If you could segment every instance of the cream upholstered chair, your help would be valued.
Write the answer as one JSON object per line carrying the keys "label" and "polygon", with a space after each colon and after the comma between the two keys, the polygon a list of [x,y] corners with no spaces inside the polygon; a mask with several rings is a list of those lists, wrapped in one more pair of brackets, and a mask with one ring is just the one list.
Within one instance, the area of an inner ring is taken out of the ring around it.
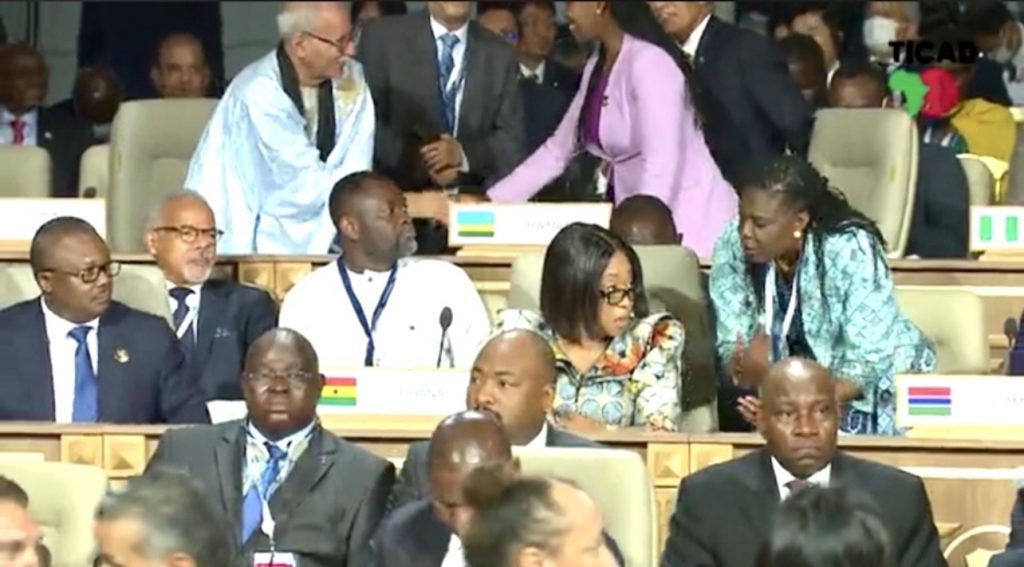
{"label": "cream upholstered chair", "polygon": [[828,178],[832,186],[841,190],[852,205],[876,222],[888,245],[888,254],[901,257],[906,247],[913,210],[918,160],[918,136],[916,126],[905,111],[897,109],[824,109],[817,112],[808,158],[821,174]]}
{"label": "cream upholstered chair", "polygon": [[111,154],[110,188],[107,200],[109,245],[116,252],[143,252],[143,231],[148,213],[168,193],[182,189],[190,160],[200,137],[217,104],[216,99],[161,99],[126,102],[122,104],[112,126],[110,150]]}
{"label": "cream upholstered chair", "polygon": [[897,302],[902,312],[928,337],[935,343],[937,362],[936,372],[940,374],[987,374],[990,368],[989,351],[983,301],[971,290],[949,287],[899,286],[895,292]]}
{"label": "cream upholstered chair", "polygon": [[108,477],[100,467],[56,462],[0,461],[0,474],[19,484],[29,496],[29,512],[42,529],[44,542],[52,555],[54,567],[89,567],[93,565],[94,539],[92,530],[94,514],[108,487]]}
{"label": "cream upholstered chair", "polygon": [[968,154],[960,154],[958,158],[968,181],[970,205],[975,206],[987,206],[993,204],[996,187],[996,181],[991,171],[986,164],[975,156]]}
{"label": "cream upholstered chair", "polygon": [[79,186],[79,197],[106,198],[109,193],[111,165],[110,144],[93,145],[83,153],[80,163]]}
{"label": "cream upholstered chair", "polygon": [[[138,310],[158,316],[170,321],[171,314],[164,277],[159,268],[152,265],[141,265],[123,264],[121,273],[114,279],[113,299]],[[0,308],[37,297],[40,293],[29,263],[0,263]]]}
{"label": "cream upholstered chair", "polygon": [[51,159],[49,153],[44,149],[32,146],[0,145],[0,198],[46,198],[50,196],[51,188]]}
{"label": "cream upholstered chair", "polygon": [[531,449],[513,447],[514,454],[520,459],[523,474],[554,477],[572,481],[593,498],[602,514],[606,532],[615,540],[623,555],[627,567],[645,567],[656,564],[655,549],[656,539],[654,493],[649,474],[643,460],[634,452],[625,450],[578,448],[553,448]]}

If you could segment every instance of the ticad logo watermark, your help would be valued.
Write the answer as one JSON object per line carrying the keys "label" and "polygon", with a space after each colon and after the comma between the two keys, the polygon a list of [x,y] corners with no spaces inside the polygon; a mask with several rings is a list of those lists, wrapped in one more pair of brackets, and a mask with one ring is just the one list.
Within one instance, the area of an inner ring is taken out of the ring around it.
{"label": "ticad logo watermark", "polygon": [[894,63],[906,63],[927,65],[946,62],[952,63],[973,64],[980,58],[980,52],[973,42],[934,42],[926,40],[919,40],[911,41],[892,41],[888,43],[892,49],[892,58]]}

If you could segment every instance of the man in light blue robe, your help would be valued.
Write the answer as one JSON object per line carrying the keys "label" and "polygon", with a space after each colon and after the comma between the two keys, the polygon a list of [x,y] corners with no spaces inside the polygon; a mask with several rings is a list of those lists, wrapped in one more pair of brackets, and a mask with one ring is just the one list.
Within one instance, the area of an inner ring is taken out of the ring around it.
{"label": "man in light blue robe", "polygon": [[192,157],[185,185],[206,197],[225,236],[218,247],[224,254],[327,254],[335,233],[326,204],[333,185],[346,174],[371,169],[375,123],[373,102],[360,64],[351,58],[351,24],[347,8],[336,2],[287,2],[277,19],[282,41],[277,49],[244,69],[233,79],[205,130]]}

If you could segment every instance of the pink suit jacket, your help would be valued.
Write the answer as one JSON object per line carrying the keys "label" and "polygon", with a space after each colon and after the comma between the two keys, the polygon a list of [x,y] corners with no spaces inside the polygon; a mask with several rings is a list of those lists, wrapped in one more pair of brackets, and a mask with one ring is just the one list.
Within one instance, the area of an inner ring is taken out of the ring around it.
{"label": "pink suit jacket", "polygon": [[582,146],[577,134],[579,120],[590,76],[596,64],[596,55],[588,61],[580,86],[571,105],[554,134],[515,170],[490,188],[487,195],[494,202],[524,202],[563,171],[575,154],[584,149],[611,163],[616,202],[637,194],[657,196],[672,210],[677,229],[683,233],[683,243],[703,258],[710,258],[715,241],[738,210],[737,193],[724,179],[710,154],[701,131],[696,126],[694,112],[683,75],[672,58],[657,46],[627,35],[624,39],[619,56],[611,71],[599,128],[601,148],[592,145]]}

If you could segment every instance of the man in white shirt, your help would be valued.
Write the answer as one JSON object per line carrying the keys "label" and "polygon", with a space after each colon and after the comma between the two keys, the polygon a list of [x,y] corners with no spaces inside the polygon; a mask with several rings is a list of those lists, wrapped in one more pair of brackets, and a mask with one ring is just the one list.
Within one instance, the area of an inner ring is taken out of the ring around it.
{"label": "man in white shirt", "polygon": [[212,210],[202,196],[192,191],[186,190],[169,194],[159,203],[148,219],[145,241],[148,250],[164,274],[173,328],[185,355],[188,368],[194,375],[208,400],[242,400],[242,389],[238,379],[245,354],[253,342],[265,332],[276,326],[277,308],[273,298],[264,290],[227,279],[210,279],[217,256],[217,242],[222,233],[217,227]]}
{"label": "man in white shirt", "polygon": [[773,365],[761,387],[758,428],[767,443],[765,448],[697,472],[685,478],[680,484],[675,514],[671,518],[661,567],[694,567],[712,565],[720,567],[748,567],[755,564],[762,543],[769,537],[772,518],[781,501],[808,484],[844,486],[879,506],[879,517],[889,534],[896,562],[901,567],[945,567],[928,498],[921,479],[895,468],[850,456],[837,450],[839,410],[832,378],[824,367],[807,359],[790,358]]}
{"label": "man in white shirt", "polygon": [[488,313],[471,280],[462,269],[451,263],[434,259],[409,257],[416,251],[416,241],[402,192],[392,181],[376,173],[362,172],[340,179],[331,193],[329,208],[338,233],[343,254],[337,260],[309,274],[289,291],[281,307],[280,325],[300,331],[312,342],[325,368],[387,367],[394,368],[469,368],[490,329]]}

